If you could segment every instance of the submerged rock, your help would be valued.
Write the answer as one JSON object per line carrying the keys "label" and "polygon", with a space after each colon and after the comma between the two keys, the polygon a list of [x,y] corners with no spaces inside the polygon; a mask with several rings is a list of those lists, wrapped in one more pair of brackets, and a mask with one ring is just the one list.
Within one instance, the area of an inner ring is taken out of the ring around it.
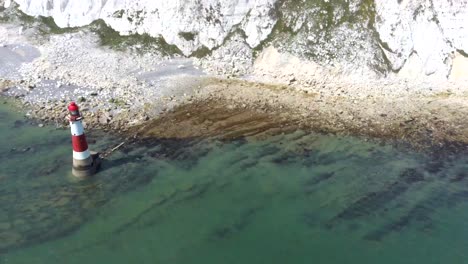
{"label": "submerged rock", "polygon": [[404,171],[400,174],[400,178],[404,180],[405,182],[409,184],[418,182],[423,181],[424,181],[424,174],[418,170],[416,169],[411,168]]}
{"label": "submerged rock", "polygon": [[63,206],[67,205],[70,201],[70,198],[66,197],[63,197],[59,199],[55,204],[57,206]]}
{"label": "submerged rock", "polygon": [[17,245],[18,243],[22,241],[22,235],[18,233],[9,231],[0,231],[0,252],[3,250],[7,249],[9,247]]}
{"label": "submerged rock", "polygon": [[1,222],[0,225],[0,231],[2,230],[6,230],[10,229],[12,225],[10,224],[12,223],[6,222]]}

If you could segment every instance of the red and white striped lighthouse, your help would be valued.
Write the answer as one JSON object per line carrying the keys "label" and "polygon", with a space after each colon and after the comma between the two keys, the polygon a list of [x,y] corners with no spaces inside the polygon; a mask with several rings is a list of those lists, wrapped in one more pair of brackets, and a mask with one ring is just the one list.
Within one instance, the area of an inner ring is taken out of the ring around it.
{"label": "red and white striped lighthouse", "polygon": [[100,164],[99,153],[91,153],[88,148],[88,145],[86,139],[82,122],[83,117],[81,115],[78,107],[75,102],[71,102],[68,107],[69,113],[70,114],[69,118],[72,137],[73,153],[73,161],[72,172],[74,176],[79,177],[86,177],[95,174]]}

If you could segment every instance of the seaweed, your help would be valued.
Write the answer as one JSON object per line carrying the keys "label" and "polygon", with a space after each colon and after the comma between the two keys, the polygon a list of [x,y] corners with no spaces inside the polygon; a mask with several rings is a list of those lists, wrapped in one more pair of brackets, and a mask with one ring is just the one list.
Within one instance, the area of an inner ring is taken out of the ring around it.
{"label": "seaweed", "polygon": [[314,186],[325,181],[331,179],[334,175],[335,177],[335,172],[324,172],[326,173],[321,173],[317,175],[315,175],[308,180],[307,180],[305,184],[307,187]]}
{"label": "seaweed", "polygon": [[369,233],[364,236],[364,239],[368,240],[379,241],[389,234],[394,232],[398,232],[405,228],[412,223],[416,221],[422,223],[427,226],[433,225],[429,215],[434,210],[421,204],[413,208],[406,214],[395,221],[383,226],[383,227]]}
{"label": "seaweed", "polygon": [[412,168],[408,169],[407,169],[402,172],[399,177],[405,182],[409,184],[412,184],[417,182],[424,181],[424,176],[419,170]]}

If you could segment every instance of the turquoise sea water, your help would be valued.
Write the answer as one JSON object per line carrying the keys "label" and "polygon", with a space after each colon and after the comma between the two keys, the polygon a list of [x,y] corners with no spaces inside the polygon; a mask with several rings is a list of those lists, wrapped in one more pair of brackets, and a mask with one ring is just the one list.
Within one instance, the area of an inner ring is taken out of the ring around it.
{"label": "turquoise sea water", "polygon": [[[258,141],[242,139],[224,142],[207,139],[151,139],[127,145],[104,161],[102,171],[90,180],[78,181],[71,176],[71,145],[68,130],[58,130],[49,126],[41,128],[28,122],[0,101],[0,263],[270,263],[467,263],[468,233],[468,163],[464,153],[441,152],[430,155],[414,152],[409,149],[356,138],[298,132]],[[94,150],[106,149],[120,142],[119,137],[91,131],[88,135]]]}

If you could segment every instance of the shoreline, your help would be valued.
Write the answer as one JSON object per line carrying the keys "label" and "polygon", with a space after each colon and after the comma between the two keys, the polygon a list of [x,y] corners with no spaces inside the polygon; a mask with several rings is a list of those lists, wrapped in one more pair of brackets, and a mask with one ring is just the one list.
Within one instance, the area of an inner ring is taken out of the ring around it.
{"label": "shoreline", "polygon": [[[264,132],[279,133],[290,130],[299,129],[317,132],[366,137],[394,141],[406,142],[416,149],[424,150],[458,145],[461,149],[468,145],[468,122],[463,118],[468,112],[468,98],[452,97],[448,95],[390,98],[381,98],[370,96],[365,100],[358,101],[341,97],[321,97],[315,94],[299,92],[287,86],[275,85],[266,85],[235,80],[214,80],[203,88],[193,101],[182,105],[167,113],[130,131],[137,131],[143,128],[151,131],[156,125],[167,129],[167,124],[176,126],[174,121],[185,122],[182,129],[172,129],[170,134],[160,129],[156,129],[145,134],[161,137],[179,137],[198,136],[196,129],[206,130],[211,134],[218,130],[218,136],[228,133],[221,128],[232,129],[227,120],[227,125],[218,125],[226,120],[217,120],[216,116],[211,119],[207,106],[212,107],[212,115],[224,115],[228,118],[235,115],[247,116],[244,121],[246,131],[242,136],[255,136]],[[215,129],[208,128],[199,125],[200,120],[209,120]],[[243,130],[237,125],[238,120],[234,120],[234,130]],[[258,123],[258,127],[252,129],[252,123]],[[195,130],[192,134],[186,135],[187,131]],[[184,113],[190,114],[184,119]]]}
{"label": "shoreline", "polygon": [[[70,33],[48,36],[49,40],[36,43],[29,40],[37,33],[32,29],[22,35],[17,34],[18,26],[0,24],[0,35],[7,40],[0,48],[0,54],[6,54],[11,61],[0,61],[5,67],[0,79],[0,95],[16,98],[20,101],[27,116],[60,127],[68,126],[66,105],[75,100],[81,107],[87,129],[113,130],[125,134],[130,134],[150,125],[173,126],[171,118],[178,115],[178,111],[190,113],[191,117],[186,120],[187,131],[199,136],[198,126],[189,124],[198,116],[203,117],[208,110],[205,105],[212,105],[221,115],[242,112],[268,120],[263,122],[266,127],[276,127],[287,121],[293,121],[293,127],[314,131],[406,141],[416,148],[442,147],[448,144],[468,144],[468,121],[464,118],[468,113],[468,90],[459,82],[433,82],[421,83],[421,87],[388,78],[355,81],[355,74],[347,82],[343,76],[334,79],[328,74],[319,83],[288,76],[293,69],[289,66],[283,75],[274,75],[280,68],[261,79],[262,73],[241,78],[230,78],[207,75],[195,66],[192,59],[135,54],[114,50],[99,46],[94,35],[88,32]],[[173,135],[157,132],[156,136],[179,136],[177,129],[173,129]],[[247,118],[245,128],[251,128]],[[215,129],[211,133],[224,134]],[[260,66],[268,65],[268,61],[264,61]],[[94,62],[97,57],[101,61]]]}
{"label": "shoreline", "polygon": [[[406,95],[398,97],[381,97],[371,95],[359,100],[342,96],[322,96],[318,94],[299,91],[290,86],[255,83],[237,79],[220,79],[209,77],[198,79],[199,85],[197,89],[192,90],[192,94],[169,98],[163,103],[159,101],[153,105],[147,104],[140,108],[135,109],[116,107],[118,114],[114,115],[107,109],[100,109],[100,105],[87,102],[78,102],[82,110],[86,129],[101,129],[105,131],[113,131],[121,135],[140,134],[141,128],[153,128],[158,125],[164,128],[172,127],[171,133],[158,130],[151,136],[158,137],[181,137],[180,132],[184,131],[189,136],[220,136],[226,132],[218,128],[203,135],[203,131],[196,124],[192,124],[196,119],[206,117],[207,106],[212,106],[219,115],[230,115],[237,112],[243,112],[247,115],[253,115],[262,120],[267,119],[259,130],[264,126],[273,129],[273,134],[299,129],[317,132],[366,137],[386,140],[407,142],[416,149],[442,148],[452,145],[468,146],[468,121],[464,119],[468,112],[468,97],[448,94],[440,94],[429,96],[414,95],[413,97]],[[16,98],[17,103],[28,118],[35,119],[42,123],[64,128],[68,125],[66,118],[68,101],[62,100],[43,102],[24,101],[24,97],[7,95],[4,90],[1,95],[11,98]],[[183,113],[189,114],[188,118],[177,121],[176,117]],[[245,120],[244,128],[248,129],[250,120]],[[240,132],[239,137],[252,135]],[[216,125],[224,120],[216,120],[212,122]],[[283,130],[282,126],[285,122],[289,124]],[[143,138],[151,133],[142,133]],[[175,129],[179,124],[182,129]],[[174,123],[179,121],[188,123]],[[244,126],[240,122],[239,127]]]}

